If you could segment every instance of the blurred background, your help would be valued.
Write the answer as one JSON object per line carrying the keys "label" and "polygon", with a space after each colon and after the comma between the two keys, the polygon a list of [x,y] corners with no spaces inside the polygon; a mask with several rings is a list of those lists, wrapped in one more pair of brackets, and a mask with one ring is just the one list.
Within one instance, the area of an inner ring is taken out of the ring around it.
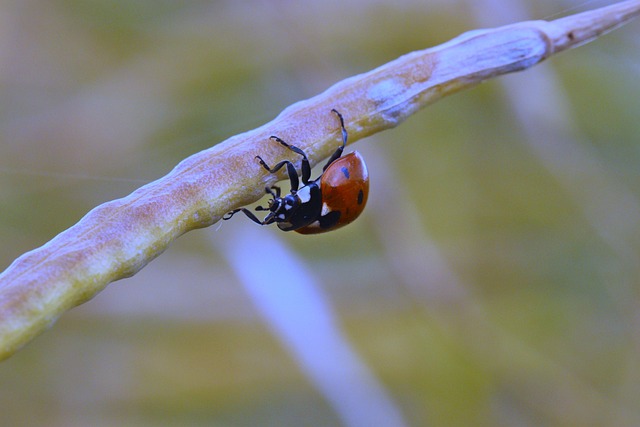
{"label": "blurred background", "polygon": [[[640,314],[639,310],[640,196],[640,22],[635,22],[586,46],[563,53],[528,71],[494,80],[435,103],[398,127],[354,144],[367,160],[371,177],[369,205],[360,220],[342,230],[320,236],[304,236],[255,225],[243,217],[184,235],[136,276],[115,283],[89,302],[67,313],[52,328],[0,365],[0,426],[24,426],[622,426],[640,425]],[[40,246],[102,202],[118,198],[163,175],[186,156],[269,121],[291,103],[315,95],[341,79],[370,70],[405,53],[440,44],[468,30],[532,19],[551,19],[613,3],[609,1],[493,0],[295,1],[8,0],[0,8],[0,271],[24,252]]]}

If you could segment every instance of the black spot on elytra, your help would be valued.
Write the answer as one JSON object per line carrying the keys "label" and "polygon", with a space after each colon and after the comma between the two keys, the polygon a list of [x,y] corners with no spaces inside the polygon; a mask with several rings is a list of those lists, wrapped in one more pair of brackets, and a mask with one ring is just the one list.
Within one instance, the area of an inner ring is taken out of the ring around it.
{"label": "black spot on elytra", "polygon": [[357,201],[358,205],[362,204],[363,203],[364,195],[362,188],[358,193]]}
{"label": "black spot on elytra", "polygon": [[349,171],[347,167],[342,167],[341,170],[344,175],[348,180],[350,176]]}

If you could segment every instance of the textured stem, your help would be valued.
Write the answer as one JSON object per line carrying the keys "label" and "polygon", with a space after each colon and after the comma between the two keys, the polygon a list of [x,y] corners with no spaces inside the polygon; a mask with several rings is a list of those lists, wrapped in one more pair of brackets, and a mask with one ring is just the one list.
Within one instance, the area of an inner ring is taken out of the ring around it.
{"label": "textured stem", "polygon": [[640,0],[635,0],[553,21],[530,21],[490,30],[472,31],[434,48],[408,54],[367,73],[346,79],[317,96],[290,106],[271,122],[187,158],[166,176],[140,188],[128,196],[96,207],[76,224],[43,246],[19,257],[0,276],[0,360],[9,356],[43,330],[65,311],[91,298],[111,282],[134,274],[159,254],[178,236],[190,230],[207,226],[219,220],[224,213],[262,198],[265,185],[275,180],[254,161],[257,154],[267,159],[278,159],[287,153],[278,145],[266,143],[270,135],[276,134],[286,140],[292,140],[307,153],[312,165],[329,155],[340,141],[339,127],[331,108],[337,109],[344,114],[351,142],[397,125],[418,109],[443,97],[492,77],[529,68],[555,53],[587,42],[640,14]]}

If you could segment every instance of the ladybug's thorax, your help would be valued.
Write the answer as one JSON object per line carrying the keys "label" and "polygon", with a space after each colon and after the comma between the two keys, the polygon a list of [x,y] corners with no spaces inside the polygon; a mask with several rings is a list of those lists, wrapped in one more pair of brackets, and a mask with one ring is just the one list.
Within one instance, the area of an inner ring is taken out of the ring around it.
{"label": "ladybug's thorax", "polygon": [[[318,188],[318,184],[317,181],[313,181],[315,182],[312,182],[308,185],[304,186],[298,190],[296,194],[300,203],[305,204],[303,203],[307,203],[311,200],[312,196],[312,191],[311,191],[314,186]],[[317,196],[314,191],[314,196],[312,197],[319,197]]]}
{"label": "ladybug's thorax", "polygon": [[322,204],[322,197],[320,191],[320,187],[318,181],[314,181],[302,187],[296,192],[286,196],[283,199],[291,198],[291,201],[295,201],[290,209],[285,208],[281,208],[281,212],[274,220],[278,225],[279,228],[286,231],[295,230],[308,225],[316,220],[320,216]]}

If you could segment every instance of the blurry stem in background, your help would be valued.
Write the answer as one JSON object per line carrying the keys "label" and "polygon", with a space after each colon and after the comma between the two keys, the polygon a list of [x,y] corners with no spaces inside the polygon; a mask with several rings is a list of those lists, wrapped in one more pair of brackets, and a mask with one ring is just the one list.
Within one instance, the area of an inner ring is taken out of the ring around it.
{"label": "blurry stem in background", "polygon": [[[395,227],[374,227],[379,243],[385,250],[387,260],[395,275],[390,284],[402,287],[416,304],[424,310],[424,315],[436,323],[442,331],[447,331],[447,335],[464,337],[464,351],[471,354],[492,372],[492,378],[509,383],[513,378],[502,378],[514,372],[536,371],[535,379],[520,378],[521,383],[532,381],[523,387],[520,397],[523,406],[535,407],[549,419],[574,420],[576,425],[580,425],[585,413],[589,415],[588,419],[602,419],[610,414],[615,414],[617,423],[610,422],[605,425],[638,425],[638,416],[621,401],[613,400],[568,366],[539,351],[532,345],[505,328],[487,313],[482,303],[483,298],[470,292],[470,287],[458,277],[439,248],[421,224],[414,201],[403,187],[393,185],[396,172],[390,168],[382,153],[371,147],[368,151],[367,163],[371,170],[376,170],[376,187],[381,194],[385,194],[384,199],[371,197],[369,203],[385,204],[367,211],[376,217],[373,223],[380,224],[394,223]],[[554,386],[543,395],[537,393],[539,381]],[[543,402],[549,399],[572,403],[564,405],[547,405]],[[403,206],[402,210],[388,210],[385,206]],[[570,408],[581,408],[577,412]]]}
{"label": "blurry stem in background", "polygon": [[[611,259],[605,264],[610,267],[601,273],[605,282],[618,284],[605,287],[627,326],[626,334],[636,347],[640,349],[638,302],[636,298],[638,254],[631,240],[637,235],[640,219],[640,202],[631,190],[608,174],[605,167],[585,138],[578,134],[567,99],[557,76],[551,67],[542,67],[522,85],[512,79],[501,80],[508,101],[524,135],[522,139],[565,190],[596,234],[612,253]],[[590,405],[594,410],[594,419],[598,418],[606,425],[638,425],[631,412],[623,409],[624,396],[633,395],[639,377],[637,360],[629,357],[621,377],[625,379],[617,393],[620,399],[610,399],[607,405]],[[515,0],[508,2],[509,7],[496,7],[494,0],[473,0],[468,3],[474,10],[480,25],[493,25],[496,20],[509,21],[527,15],[526,2]],[[600,395],[601,403],[607,403]]]}
{"label": "blurry stem in background", "polygon": [[282,147],[265,143],[270,135],[277,134],[285,140],[295,140],[314,165],[333,151],[339,140],[339,130],[331,109],[335,108],[343,113],[352,142],[382,130],[394,127],[419,109],[443,97],[496,76],[526,69],[561,51],[584,44],[640,15],[640,0],[633,0],[552,21],[528,21],[495,29],[471,31],[437,47],[408,54],[369,72],[343,80],[319,95],[288,107],[274,120],[254,130],[233,137],[224,142],[185,159],[166,176],[140,188],[129,196],[100,205],[73,226],[43,246],[19,257],[0,276],[0,360],[8,357],[51,324],[65,311],[91,298],[112,281],[131,276],[166,249],[171,242],[183,233],[215,223],[228,211],[253,202],[262,197],[265,185],[274,183],[274,179],[255,163],[255,155],[270,159],[282,157]]}
{"label": "blurry stem in background", "polygon": [[[212,245],[217,246],[222,257],[227,260],[269,327],[289,352],[308,379],[331,406],[344,426],[350,427],[379,425],[401,427],[406,425],[399,408],[350,343],[342,329],[331,303],[303,261],[279,239],[267,230],[233,224],[236,229],[233,239],[222,242],[210,233]],[[273,259],[278,259],[278,271],[273,271]],[[246,250],[251,247],[259,247],[260,251]]]}

